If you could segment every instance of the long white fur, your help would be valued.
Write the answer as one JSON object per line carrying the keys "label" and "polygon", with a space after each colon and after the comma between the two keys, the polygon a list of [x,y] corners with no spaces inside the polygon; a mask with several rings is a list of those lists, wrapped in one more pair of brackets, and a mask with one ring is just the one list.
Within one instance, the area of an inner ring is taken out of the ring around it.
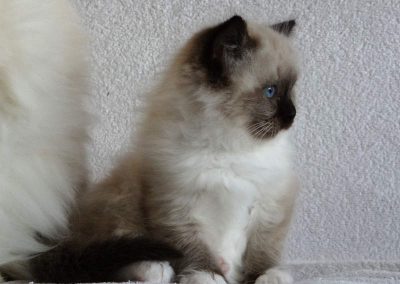
{"label": "long white fur", "polygon": [[36,240],[36,232],[48,237],[60,237],[65,231],[67,224],[67,214],[78,187],[85,180],[85,150],[87,115],[83,108],[83,102],[86,91],[86,62],[85,41],[79,27],[79,20],[67,1],[61,0],[0,0],[0,21],[0,265],[23,259],[33,254],[44,251],[48,248]]}

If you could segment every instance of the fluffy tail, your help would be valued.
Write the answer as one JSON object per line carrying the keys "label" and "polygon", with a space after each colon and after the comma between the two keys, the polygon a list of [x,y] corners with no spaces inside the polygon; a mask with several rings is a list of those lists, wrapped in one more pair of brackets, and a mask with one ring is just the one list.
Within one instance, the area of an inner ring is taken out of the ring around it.
{"label": "fluffy tail", "polygon": [[163,260],[171,260],[181,257],[180,253],[164,243],[145,238],[119,238],[102,242],[94,243],[84,248],[77,249],[70,245],[66,244],[60,246],[31,260],[31,270],[33,275],[34,281],[38,282],[55,283],[55,282],[62,283],[105,282],[118,281],[118,273],[120,269],[132,263],[140,261]]}

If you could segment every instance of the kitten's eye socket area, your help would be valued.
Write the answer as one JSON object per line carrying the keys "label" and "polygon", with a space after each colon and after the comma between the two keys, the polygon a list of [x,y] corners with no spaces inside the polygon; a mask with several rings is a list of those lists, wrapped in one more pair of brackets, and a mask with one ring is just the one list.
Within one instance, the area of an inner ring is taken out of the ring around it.
{"label": "kitten's eye socket area", "polygon": [[263,93],[264,97],[268,98],[272,98],[276,96],[277,94],[277,86],[275,85],[268,85],[263,88]]}

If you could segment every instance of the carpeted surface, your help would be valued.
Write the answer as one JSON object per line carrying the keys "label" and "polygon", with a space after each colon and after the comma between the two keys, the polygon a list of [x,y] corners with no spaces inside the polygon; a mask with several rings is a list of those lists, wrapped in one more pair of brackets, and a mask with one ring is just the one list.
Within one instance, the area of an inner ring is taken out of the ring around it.
{"label": "carpeted surface", "polygon": [[293,130],[293,139],[298,150],[296,165],[301,178],[303,190],[298,202],[297,213],[287,245],[285,259],[286,263],[351,262],[369,260],[379,263],[390,263],[400,259],[400,139],[400,94],[400,55],[400,1],[394,0],[381,1],[365,0],[341,1],[288,0],[220,1],[187,1],[73,0],[81,13],[90,36],[93,50],[93,93],[92,108],[100,120],[93,131],[93,144],[90,150],[93,178],[101,178],[110,168],[112,163],[127,146],[130,134],[135,130],[136,118],[140,108],[140,99],[153,84],[154,79],[177,48],[198,28],[223,20],[236,13],[248,19],[273,22],[296,17],[298,25],[293,38],[301,56],[302,74],[297,86],[298,115]]}
{"label": "carpeted surface", "polygon": [[288,269],[291,271],[293,276],[296,280],[296,284],[340,284],[367,283],[371,284],[386,283],[400,283],[400,263],[378,262],[353,262],[331,263],[320,263],[304,262],[302,263],[289,265]]}

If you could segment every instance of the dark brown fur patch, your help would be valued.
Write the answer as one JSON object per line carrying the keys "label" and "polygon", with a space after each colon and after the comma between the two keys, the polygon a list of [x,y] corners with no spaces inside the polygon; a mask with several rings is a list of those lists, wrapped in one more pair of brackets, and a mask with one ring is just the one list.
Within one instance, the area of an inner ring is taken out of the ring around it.
{"label": "dark brown fur patch", "polygon": [[215,27],[209,28],[201,32],[195,37],[195,41],[191,46],[197,46],[197,48],[193,49],[187,59],[190,64],[196,68],[200,68],[205,74],[206,80],[209,86],[215,89],[227,88],[231,83],[230,78],[231,72],[235,65],[243,59],[248,52],[257,47],[257,39],[253,38],[248,34],[246,22],[239,16],[235,16]]}
{"label": "dark brown fur patch", "polygon": [[180,253],[164,243],[144,238],[126,238],[111,238],[105,241],[99,242],[94,242],[84,247],[78,247],[73,243],[66,242],[35,258],[30,263],[34,281],[45,283],[79,283],[102,282],[125,281],[139,279],[119,279],[118,273],[121,268],[132,263],[140,261],[161,260],[168,260],[181,257]]}

